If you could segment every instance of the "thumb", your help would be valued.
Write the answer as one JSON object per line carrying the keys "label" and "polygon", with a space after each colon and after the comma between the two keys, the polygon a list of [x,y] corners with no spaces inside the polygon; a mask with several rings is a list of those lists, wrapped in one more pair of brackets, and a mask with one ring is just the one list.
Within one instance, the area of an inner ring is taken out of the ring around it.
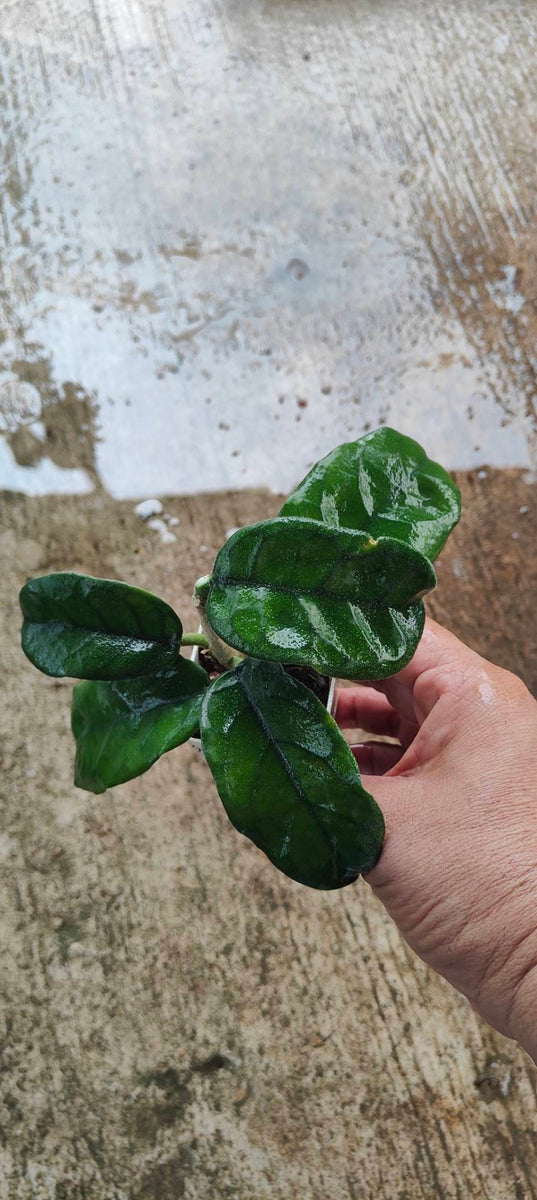
{"label": "thumb", "polygon": [[427,617],[424,633],[412,660],[403,670],[391,678],[374,684],[376,689],[382,691],[399,714],[409,720],[422,724],[442,695],[447,694],[456,697],[461,697],[476,684],[486,682],[494,668],[450,632],[432,619]]}
{"label": "thumb", "polygon": [[399,714],[420,726],[415,739],[398,761],[386,774],[379,776],[362,774],[363,786],[374,796],[383,813],[386,825],[385,843],[379,863],[368,876],[368,881],[377,888],[391,871],[395,838],[399,843],[401,831],[405,831],[404,843],[418,841],[437,789],[444,794],[446,781],[438,777],[438,773],[422,770],[426,765],[438,759],[443,749],[473,724],[469,711],[475,702],[475,724],[483,715],[482,711],[493,690],[493,674],[499,671],[440,625],[428,618],[422,640],[410,664],[394,677],[376,684]]}
{"label": "thumb", "polygon": [[423,782],[418,777],[362,776],[362,785],[375,799],[383,814],[386,830],[382,851],[376,866],[364,877],[375,889],[383,884],[392,873],[391,843],[394,835],[403,828],[411,828],[425,808],[425,800]]}

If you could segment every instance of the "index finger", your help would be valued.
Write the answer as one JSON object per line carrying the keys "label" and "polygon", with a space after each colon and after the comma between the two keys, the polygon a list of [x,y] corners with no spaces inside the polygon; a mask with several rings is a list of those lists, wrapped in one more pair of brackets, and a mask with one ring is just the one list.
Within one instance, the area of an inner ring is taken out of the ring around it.
{"label": "index finger", "polygon": [[421,724],[429,714],[441,695],[447,692],[462,696],[469,688],[477,675],[483,673],[484,660],[445,628],[428,616],[426,621],[424,633],[411,662],[395,676],[384,680],[372,682],[371,686],[385,695],[392,706],[402,717]]}
{"label": "index finger", "polygon": [[341,728],[354,729],[363,729],[367,732],[397,737],[400,718],[386,697],[370,686],[356,685],[349,687],[340,687],[337,692],[335,719]]}

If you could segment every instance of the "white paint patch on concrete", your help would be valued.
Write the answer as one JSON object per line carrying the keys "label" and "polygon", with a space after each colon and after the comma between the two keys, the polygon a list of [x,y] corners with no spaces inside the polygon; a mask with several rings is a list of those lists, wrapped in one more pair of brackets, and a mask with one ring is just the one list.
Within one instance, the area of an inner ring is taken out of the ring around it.
{"label": "white paint patch on concrete", "polygon": [[36,466],[22,466],[17,463],[9,447],[4,440],[0,437],[0,478],[2,487],[8,490],[24,493],[29,496],[37,496],[51,494],[87,494],[93,490],[93,485],[85,470],[77,468],[69,469],[59,467],[47,457],[43,457]]}
{"label": "white paint patch on concrete", "polygon": [[495,282],[488,285],[488,289],[490,294],[499,306],[516,315],[521,311],[525,303],[525,298],[522,294],[516,287],[516,267],[512,265],[508,265],[502,268],[501,278]]}
{"label": "white paint patch on concrete", "polygon": [[38,440],[44,442],[47,437],[46,428],[44,424],[41,420],[35,420],[28,427],[33,436]]}

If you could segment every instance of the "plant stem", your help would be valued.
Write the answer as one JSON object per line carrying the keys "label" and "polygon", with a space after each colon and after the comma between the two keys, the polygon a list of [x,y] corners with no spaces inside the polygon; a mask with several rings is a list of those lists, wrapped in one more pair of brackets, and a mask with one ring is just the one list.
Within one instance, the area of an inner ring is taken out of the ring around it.
{"label": "plant stem", "polygon": [[196,633],[189,633],[183,634],[180,643],[182,647],[195,646],[206,649],[209,649],[209,642],[207,637],[201,631]]}
{"label": "plant stem", "polygon": [[227,670],[237,666],[243,661],[243,656],[236,654],[220,639],[211,626],[206,613],[206,602],[208,597],[210,585],[210,576],[204,576],[196,582],[193,600],[198,610],[201,626],[209,647],[218,663]]}

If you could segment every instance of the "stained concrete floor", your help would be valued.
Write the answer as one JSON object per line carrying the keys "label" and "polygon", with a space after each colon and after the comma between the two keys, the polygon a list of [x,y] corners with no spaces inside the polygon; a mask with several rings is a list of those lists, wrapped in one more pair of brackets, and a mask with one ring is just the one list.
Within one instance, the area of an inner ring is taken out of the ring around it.
{"label": "stained concrete floor", "polygon": [[[282,878],[228,825],[202,763],[189,748],[171,754],[143,778],[96,799],[73,789],[68,685],[39,678],[18,651],[17,589],[30,574],[69,567],[140,583],[187,611],[192,582],[210,563],[228,528],[277,511],[278,498],[324,450],[386,420],[417,437],[459,476],[465,502],[464,518],[441,562],[433,612],[484,654],[520,672],[537,695],[535,403],[536,24],[534,3],[331,0],[114,0],[15,0],[0,9],[0,435],[2,643],[0,898],[3,954],[0,981],[0,1200],[212,1200],[421,1198],[519,1200],[537,1195],[537,1076],[522,1054],[481,1026],[465,1004],[412,957],[364,884],[335,896],[314,896]],[[144,524],[132,511],[136,500],[158,494],[168,515],[159,529]]]}

